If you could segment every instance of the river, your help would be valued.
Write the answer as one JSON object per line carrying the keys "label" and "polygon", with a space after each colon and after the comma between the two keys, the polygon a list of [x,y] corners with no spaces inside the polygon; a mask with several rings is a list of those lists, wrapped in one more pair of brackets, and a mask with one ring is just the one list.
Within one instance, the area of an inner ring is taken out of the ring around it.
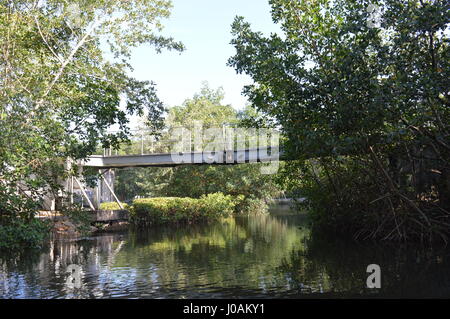
{"label": "river", "polygon": [[[272,208],[270,214],[231,218],[217,222],[201,225],[154,227],[144,231],[130,230],[126,232],[103,234],[80,240],[51,240],[41,251],[31,251],[18,255],[0,255],[0,298],[283,298],[408,297],[412,298],[431,297],[450,297],[450,249],[441,247],[432,248],[415,245],[354,243],[335,239],[331,240],[316,234],[311,234],[306,215],[293,212],[280,206]],[[366,288],[367,269],[368,264],[379,264],[381,271],[381,289]],[[69,270],[74,271],[73,280],[68,283]]]}

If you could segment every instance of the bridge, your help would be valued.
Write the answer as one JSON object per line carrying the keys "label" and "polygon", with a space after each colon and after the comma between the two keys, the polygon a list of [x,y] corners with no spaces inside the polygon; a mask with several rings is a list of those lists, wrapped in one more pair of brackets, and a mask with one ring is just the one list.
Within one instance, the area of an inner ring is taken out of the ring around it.
{"label": "bridge", "polygon": [[173,167],[183,165],[233,165],[247,163],[267,162],[278,161],[282,155],[278,148],[270,147],[262,147],[259,148],[236,150],[179,152],[132,155],[111,155],[107,156],[101,155],[95,155],[91,156],[85,161],[78,163],[82,166],[103,169],[137,167]]}
{"label": "bridge", "polygon": [[[283,154],[279,147],[279,134],[275,131],[236,128],[225,126],[221,128],[191,131],[185,128],[170,128],[161,133],[151,133],[138,130],[132,135],[131,142],[114,150],[108,149],[102,150],[103,154],[92,155],[85,160],[76,163],[82,169],[86,167],[99,170],[101,177],[95,188],[86,187],[75,175],[65,182],[65,190],[70,196],[70,201],[74,203],[74,194],[78,194],[82,204],[87,206],[94,211],[99,211],[100,203],[114,201],[118,203],[119,207],[124,208],[114,192],[115,169],[143,167],[172,167],[188,165],[235,165],[249,163],[277,163],[282,158]],[[55,200],[47,204],[51,210],[55,209]],[[197,137],[201,134],[201,139]]]}

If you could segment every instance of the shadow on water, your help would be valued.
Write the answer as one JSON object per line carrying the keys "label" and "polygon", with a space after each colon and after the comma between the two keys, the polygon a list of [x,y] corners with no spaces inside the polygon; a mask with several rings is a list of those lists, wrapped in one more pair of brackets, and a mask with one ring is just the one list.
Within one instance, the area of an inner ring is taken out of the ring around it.
{"label": "shadow on water", "polygon": [[[50,241],[45,249],[14,256],[0,254],[0,296],[4,298],[235,298],[280,298],[409,297],[450,297],[450,249],[392,245],[360,244],[329,238],[321,234],[311,233],[305,214],[295,214],[285,208],[272,209],[272,214],[231,218],[218,222],[201,225],[154,227],[145,231],[131,230],[127,232],[101,235],[79,241],[59,240]],[[382,288],[373,290],[366,288],[367,266],[374,263],[380,265]],[[80,265],[80,288],[67,285],[68,265]]]}

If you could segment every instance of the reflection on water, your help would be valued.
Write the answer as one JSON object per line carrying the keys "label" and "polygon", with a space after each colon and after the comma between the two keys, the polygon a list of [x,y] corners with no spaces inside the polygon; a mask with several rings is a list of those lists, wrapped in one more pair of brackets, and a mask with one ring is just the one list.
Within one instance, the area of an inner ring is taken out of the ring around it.
{"label": "reflection on water", "polygon": [[[311,234],[304,215],[297,215],[287,211],[275,211],[269,215],[232,218],[206,225],[152,228],[147,231],[130,231],[126,233],[101,235],[80,241],[51,241],[46,248],[38,252],[28,252],[20,256],[0,256],[0,297],[7,298],[210,298],[235,297],[357,297],[361,296],[388,297],[450,297],[450,251],[446,249],[422,249],[396,245],[382,246],[350,243]],[[380,264],[382,273],[382,288],[374,291],[366,288],[366,266],[373,263]],[[66,271],[70,265],[81,265],[81,288],[66,284],[69,275]]]}

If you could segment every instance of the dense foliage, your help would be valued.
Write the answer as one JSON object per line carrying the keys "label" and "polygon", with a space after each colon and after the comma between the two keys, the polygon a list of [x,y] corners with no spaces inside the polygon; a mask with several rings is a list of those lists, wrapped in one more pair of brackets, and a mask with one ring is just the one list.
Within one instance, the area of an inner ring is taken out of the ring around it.
{"label": "dense foliage", "polygon": [[[47,195],[57,199],[57,208],[61,208],[60,199],[66,177],[76,171],[76,167],[67,164],[67,159],[78,160],[92,154],[99,141],[104,147],[113,146],[126,139],[129,133],[128,122],[129,115],[146,115],[149,123],[158,127],[163,109],[152,83],[138,81],[126,75],[131,69],[128,60],[132,48],[142,44],[149,44],[160,50],[164,48],[180,50],[182,45],[160,34],[161,20],[169,15],[170,1],[159,0],[107,1],[53,1],[9,0],[0,2],[0,225],[14,227],[17,218],[21,219],[20,223],[30,223],[36,210],[40,208],[43,198]],[[106,130],[115,124],[119,129],[119,133],[110,133]]]}
{"label": "dense foliage", "polygon": [[223,217],[229,217],[234,211],[239,202],[243,200],[243,196],[235,197],[221,193],[212,193],[214,194],[203,195],[199,198],[177,197],[148,198],[144,199],[136,199],[130,207],[130,220],[135,224],[139,226],[150,224],[177,223],[189,223],[203,221],[214,220]]}
{"label": "dense foliage", "polygon": [[8,223],[0,224],[0,250],[17,250],[23,248],[38,248],[42,247],[50,229],[50,223],[36,219],[26,222],[18,218]]}
{"label": "dense foliage", "polygon": [[[236,54],[228,63],[238,71],[250,75],[255,83],[246,87],[245,92],[253,104],[281,127],[287,138],[285,150],[287,156],[297,161],[285,165],[283,184],[307,198],[313,208],[316,224],[358,238],[397,240],[422,239],[438,236],[446,240],[450,230],[450,109],[449,70],[450,54],[448,38],[450,10],[448,1],[410,1],[390,0],[378,1],[348,0],[332,1],[328,0],[308,1],[270,0],[273,20],[280,25],[282,35],[274,34],[268,36],[252,31],[251,25],[238,16],[232,26]],[[369,6],[378,5],[380,14],[375,20]]]}

